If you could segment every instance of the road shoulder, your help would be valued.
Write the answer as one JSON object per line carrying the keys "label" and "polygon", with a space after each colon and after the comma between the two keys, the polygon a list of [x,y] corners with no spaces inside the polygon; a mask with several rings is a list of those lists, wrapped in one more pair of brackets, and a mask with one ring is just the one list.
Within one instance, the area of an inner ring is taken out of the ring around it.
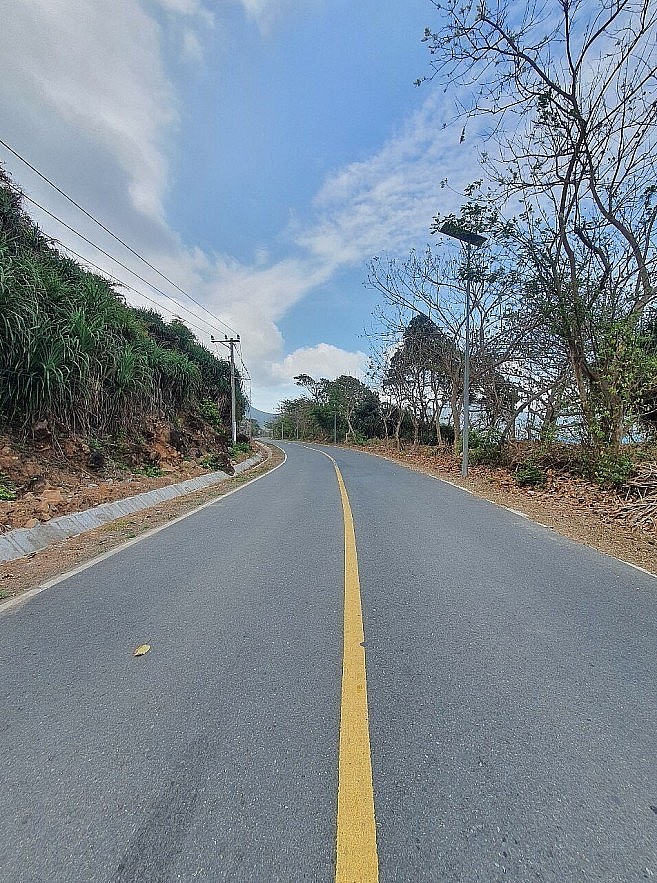
{"label": "road shoulder", "polygon": [[451,472],[447,473],[439,467],[408,461],[404,453],[372,451],[360,448],[350,448],[388,461],[447,483],[529,519],[570,539],[657,576],[657,541],[650,535],[638,529],[633,529],[607,518],[604,513],[578,509],[568,505],[557,497],[551,499],[544,496],[537,498],[526,489],[505,490],[484,477],[478,477],[472,474],[466,479]]}
{"label": "road shoulder", "polygon": [[221,483],[203,490],[181,496],[115,520],[95,529],[39,551],[0,565],[0,614],[8,603],[30,590],[43,585],[66,573],[110,552],[144,534],[189,514],[200,507],[224,496],[250,481],[273,470],[283,462],[285,456],[279,448],[267,446],[269,457],[253,468]]}

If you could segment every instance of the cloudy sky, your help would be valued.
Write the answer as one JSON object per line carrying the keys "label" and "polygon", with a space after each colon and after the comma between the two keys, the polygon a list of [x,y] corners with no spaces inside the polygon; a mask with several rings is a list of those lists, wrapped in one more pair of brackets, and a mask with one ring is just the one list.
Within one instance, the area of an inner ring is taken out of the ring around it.
{"label": "cloudy sky", "polygon": [[0,144],[0,161],[26,194],[180,303],[169,301],[32,205],[25,206],[46,232],[136,290],[124,289],[130,303],[151,306],[138,292],[156,301],[165,317],[182,316],[203,341],[229,331],[182,294],[180,288],[241,335],[243,357],[252,378],[253,405],[271,411],[281,398],[299,393],[291,379],[301,371],[315,376],[360,375],[367,363],[368,342],[364,334],[377,300],[364,284],[368,259],[377,254],[403,255],[426,244],[432,215],[459,207],[459,189],[478,176],[475,133],[460,145],[461,125],[444,125],[452,116],[451,100],[437,84],[413,85],[429,69],[422,33],[439,15],[428,0],[84,0],[5,0],[0,31],[0,137],[170,279],[167,283],[67,202]]}

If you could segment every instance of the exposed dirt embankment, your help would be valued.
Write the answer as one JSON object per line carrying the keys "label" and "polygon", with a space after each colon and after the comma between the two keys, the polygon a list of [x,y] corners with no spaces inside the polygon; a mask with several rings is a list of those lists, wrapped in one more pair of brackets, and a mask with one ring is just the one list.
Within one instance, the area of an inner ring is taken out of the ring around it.
{"label": "exposed dirt embankment", "polygon": [[80,536],[71,538],[55,546],[19,559],[0,565],[0,611],[3,601],[10,601],[25,592],[122,545],[126,542],[188,513],[197,507],[220,497],[246,482],[274,468],[284,459],[279,449],[257,446],[268,456],[265,461],[252,469],[214,487],[176,498],[148,509],[117,520]]}
{"label": "exposed dirt embankment", "polygon": [[0,435],[0,485],[12,499],[0,500],[0,532],[43,523],[53,518],[182,481],[218,469],[232,474],[233,468],[224,438],[201,420],[191,418],[185,426],[175,427],[163,422],[152,422],[131,439],[94,444],[76,437],[57,438],[45,424],[38,426],[33,436],[27,442],[5,434]]}

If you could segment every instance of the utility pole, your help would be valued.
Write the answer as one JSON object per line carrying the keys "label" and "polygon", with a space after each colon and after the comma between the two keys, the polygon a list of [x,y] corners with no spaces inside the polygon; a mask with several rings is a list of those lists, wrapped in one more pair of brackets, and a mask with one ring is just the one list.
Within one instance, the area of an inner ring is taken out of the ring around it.
{"label": "utility pole", "polygon": [[212,343],[219,343],[229,348],[230,352],[230,370],[231,392],[231,413],[232,435],[232,442],[234,446],[237,441],[236,403],[236,384],[235,371],[234,348],[240,341],[240,337],[238,334],[235,339],[226,337],[222,340],[211,336]]}

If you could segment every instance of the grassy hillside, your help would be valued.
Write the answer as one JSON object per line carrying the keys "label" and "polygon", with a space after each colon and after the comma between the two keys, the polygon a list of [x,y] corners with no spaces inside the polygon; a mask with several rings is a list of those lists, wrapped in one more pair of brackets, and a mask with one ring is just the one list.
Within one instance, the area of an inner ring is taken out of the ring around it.
{"label": "grassy hillside", "polygon": [[[22,209],[20,192],[0,169],[0,428],[29,436],[34,427],[45,422],[56,436],[75,434],[88,438],[107,437],[138,432],[148,419],[159,418],[174,422],[190,415],[198,415],[217,428],[230,424],[229,365],[203,347],[181,321],[166,322],[155,312],[130,308],[110,283],[59,252]],[[243,412],[245,401],[240,389],[237,408]]]}

